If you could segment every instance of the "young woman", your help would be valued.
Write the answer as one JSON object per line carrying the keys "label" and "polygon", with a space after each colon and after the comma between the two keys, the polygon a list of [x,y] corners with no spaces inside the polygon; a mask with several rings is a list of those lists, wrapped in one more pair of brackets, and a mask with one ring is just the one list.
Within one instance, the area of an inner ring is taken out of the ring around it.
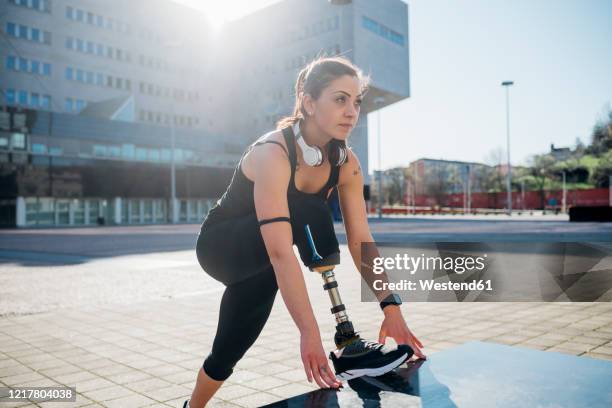
{"label": "young woman", "polygon": [[[300,72],[295,86],[296,98],[294,113],[277,124],[277,130],[264,135],[246,151],[236,168],[229,187],[204,220],[197,244],[197,254],[200,265],[209,275],[227,285],[221,300],[218,326],[212,349],[198,373],[197,382],[190,400],[183,407],[202,408],[231,374],[235,365],[259,336],[271,311],[278,289],[300,333],[301,356],[307,378],[323,388],[338,388],[341,384],[331,370],[321,342],[320,332],[309,300],[301,268],[293,250],[293,243],[297,244],[303,263],[307,260],[302,227],[306,223],[317,227],[317,251],[325,256],[339,250],[326,200],[337,185],[350,253],[357,267],[361,266],[360,243],[374,241],[369,230],[363,194],[363,177],[358,159],[345,143],[358,120],[362,97],[367,87],[367,78],[349,61],[338,56],[314,60]],[[398,304],[391,304],[383,309],[385,317],[381,325],[379,342],[383,343],[386,336],[394,338],[397,343],[412,349],[417,357],[425,358],[420,349],[422,345],[407,327]],[[359,354],[376,353],[380,361],[384,360],[379,343],[358,340]],[[333,359],[334,365],[343,357],[340,351]]]}

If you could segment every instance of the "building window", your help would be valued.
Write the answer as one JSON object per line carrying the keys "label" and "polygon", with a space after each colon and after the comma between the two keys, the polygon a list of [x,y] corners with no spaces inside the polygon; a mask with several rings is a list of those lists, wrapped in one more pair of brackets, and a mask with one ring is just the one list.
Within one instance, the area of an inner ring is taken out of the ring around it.
{"label": "building window", "polygon": [[47,153],[47,149],[45,144],[35,143],[33,143],[32,146],[32,153],[37,154],[45,154]]}
{"label": "building window", "polygon": [[13,89],[6,89],[5,95],[6,103],[9,104],[15,104],[16,102],[15,94],[15,90]]}
{"label": "building window", "polygon": [[9,3],[16,5],[43,12],[50,13],[50,0],[9,0]]}
{"label": "building window", "polygon": [[365,16],[362,16],[362,26],[368,30],[390,41],[402,46],[404,45],[404,36],[389,28],[384,25],[373,20]]}
{"label": "building window", "polygon": [[6,25],[6,33],[11,36],[15,37],[19,36],[17,34],[17,28],[16,24],[9,22],[7,22]]}
{"label": "building window", "polygon": [[19,37],[24,39],[28,39],[28,27],[21,25],[19,25],[18,29],[19,29],[18,33]]}
{"label": "building window", "polygon": [[72,112],[73,110],[73,99],[71,98],[66,98],[65,101],[65,111],[68,112]]}
{"label": "building window", "polygon": [[26,91],[22,90],[18,91],[18,100],[19,104],[23,105],[27,105],[28,103],[28,94]]}
{"label": "building window", "polygon": [[25,149],[25,134],[16,132],[11,134],[11,147],[14,149]]}
{"label": "building window", "polygon": [[9,70],[16,70],[16,57],[11,55],[8,55],[6,58],[6,69]]}
{"label": "building window", "polygon": [[87,105],[85,101],[80,99],[77,99],[75,105],[76,111],[79,112],[87,106],[85,105]]}
{"label": "building window", "polygon": [[41,104],[40,106],[45,109],[50,109],[51,101],[51,96],[49,95],[43,95],[42,97]]}
{"label": "building window", "polygon": [[28,60],[23,58],[19,58],[19,71],[26,72],[28,72],[29,71],[28,66]]}

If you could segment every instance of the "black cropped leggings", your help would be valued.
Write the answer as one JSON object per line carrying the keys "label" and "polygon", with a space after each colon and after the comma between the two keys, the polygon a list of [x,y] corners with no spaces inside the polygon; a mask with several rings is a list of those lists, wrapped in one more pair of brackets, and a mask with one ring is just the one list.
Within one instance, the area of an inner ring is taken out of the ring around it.
{"label": "black cropped leggings", "polygon": [[[257,220],[253,214],[215,223],[204,224],[197,241],[196,252],[200,265],[209,275],[226,286],[221,300],[217,330],[210,353],[203,362],[203,369],[210,378],[219,381],[225,381],[232,373],[234,367],[259,336],[271,312],[278,288],[275,273],[267,255]],[[291,223],[294,241],[304,264],[309,265],[312,254],[305,235],[304,226],[308,224],[312,233],[319,254],[324,257],[339,250],[330,211],[325,201],[305,198],[299,201],[298,205],[291,207]]]}
{"label": "black cropped leggings", "polygon": [[219,319],[216,333],[211,352],[204,361],[203,368],[207,375],[213,379],[219,381],[227,379],[233,373],[233,368],[257,339],[270,315],[278,288],[273,267],[243,281],[227,286],[223,294],[220,306]]}

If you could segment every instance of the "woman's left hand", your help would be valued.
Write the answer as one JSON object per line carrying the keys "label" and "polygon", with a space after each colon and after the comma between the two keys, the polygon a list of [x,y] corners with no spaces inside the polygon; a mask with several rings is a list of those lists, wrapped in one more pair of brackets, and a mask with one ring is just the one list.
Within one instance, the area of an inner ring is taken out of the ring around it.
{"label": "woman's left hand", "polygon": [[422,344],[414,335],[407,326],[400,309],[399,306],[394,305],[390,305],[384,308],[385,317],[382,323],[379,335],[379,343],[384,344],[386,337],[390,337],[394,339],[397,344],[407,344],[413,349],[416,356],[422,359],[426,359],[426,357],[419,348],[423,348]]}

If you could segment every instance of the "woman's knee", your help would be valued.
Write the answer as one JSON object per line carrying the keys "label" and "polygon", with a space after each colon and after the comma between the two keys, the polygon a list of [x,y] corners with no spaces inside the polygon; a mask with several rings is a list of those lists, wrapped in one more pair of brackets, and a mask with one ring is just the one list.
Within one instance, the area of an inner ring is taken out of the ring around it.
{"label": "woman's knee", "polygon": [[237,363],[226,358],[220,358],[211,352],[204,361],[202,368],[206,374],[212,379],[216,381],[224,381],[232,375],[234,366]]}

